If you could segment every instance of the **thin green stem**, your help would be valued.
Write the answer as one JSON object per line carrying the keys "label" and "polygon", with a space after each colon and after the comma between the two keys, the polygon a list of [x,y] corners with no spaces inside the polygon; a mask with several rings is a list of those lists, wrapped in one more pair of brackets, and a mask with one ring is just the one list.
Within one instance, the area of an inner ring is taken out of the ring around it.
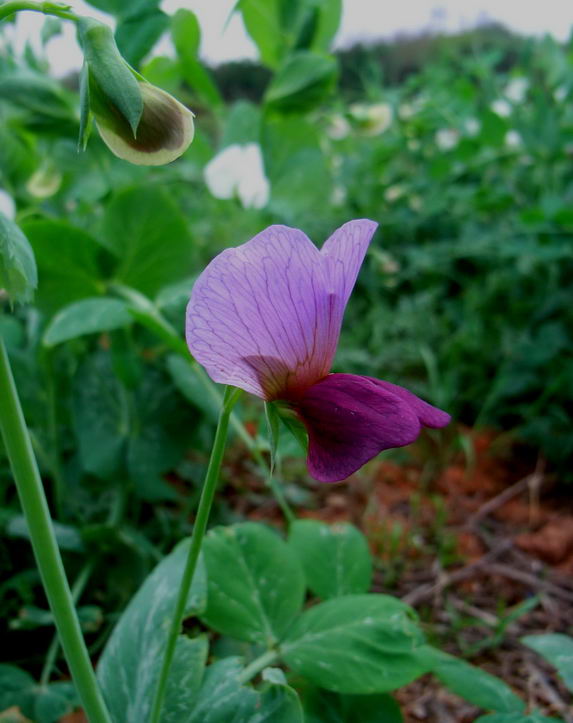
{"label": "thin green stem", "polygon": [[27,524],[35,556],[48,600],[71,674],[82,704],[91,723],[109,723],[110,719],[101,695],[82,634],[53,529],[46,499],[17,392],[4,342],[0,336],[0,428]]}
{"label": "thin green stem", "polygon": [[15,13],[22,11],[30,11],[37,12],[76,22],[79,20],[79,16],[70,11],[70,6],[64,4],[48,2],[35,2],[32,0],[13,0],[0,5],[0,21]]}
{"label": "thin green stem", "polygon": [[240,391],[227,386],[225,393],[214,442],[193,528],[186,564],[181,581],[168,636],[158,682],[154,698],[150,719],[150,723],[159,723],[170,669],[178,637],[180,633],[186,606],[214,497],[225,447],[231,411],[238,398]]}
{"label": "thin green stem", "polygon": [[[49,682],[52,670],[55,664],[58,652],[60,647],[59,638],[55,633],[47,653],[40,679],[40,686],[46,686]],[[71,591],[74,604],[76,604],[81,596],[93,571],[95,564],[91,559],[82,569],[72,586]]]}
{"label": "thin green stem", "polygon": [[280,657],[280,652],[275,650],[269,650],[257,658],[244,668],[242,672],[239,674],[238,679],[239,683],[243,685],[249,681],[265,668],[277,661]]}

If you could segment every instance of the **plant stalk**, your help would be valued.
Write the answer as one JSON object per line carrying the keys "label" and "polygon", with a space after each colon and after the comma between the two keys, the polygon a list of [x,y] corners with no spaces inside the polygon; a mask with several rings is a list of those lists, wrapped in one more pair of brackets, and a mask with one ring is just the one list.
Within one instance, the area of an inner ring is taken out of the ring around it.
{"label": "plant stalk", "polygon": [[48,2],[35,2],[32,0],[13,0],[0,5],[0,21],[15,13],[22,11],[30,11],[37,12],[76,22],[79,20],[79,16],[70,11],[70,7],[64,4]]}
{"label": "plant stalk", "polygon": [[190,543],[189,551],[176,602],[154,699],[149,723],[159,723],[168,679],[178,637],[181,631],[181,627],[184,617],[185,609],[197,564],[214,497],[225,447],[231,411],[241,391],[227,386],[224,397],[209,463],[199,503]]}
{"label": "plant stalk", "polygon": [[53,529],[45,494],[18,396],[4,342],[0,336],[0,428],[28,528],[33,549],[50,607],[75,686],[90,723],[110,723],[110,718],[96,681],[95,675],[81,631],[74,604]]}

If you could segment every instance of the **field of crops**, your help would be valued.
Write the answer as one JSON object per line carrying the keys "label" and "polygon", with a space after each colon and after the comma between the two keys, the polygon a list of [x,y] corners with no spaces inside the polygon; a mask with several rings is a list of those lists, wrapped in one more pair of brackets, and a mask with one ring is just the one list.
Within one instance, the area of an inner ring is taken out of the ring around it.
{"label": "field of crops", "polygon": [[[573,478],[573,44],[523,38],[512,49],[450,39],[397,78],[374,52],[332,53],[343,0],[239,0],[236,8],[260,54],[260,64],[242,64],[240,91],[200,61],[201,27],[190,9],[166,15],[155,0],[89,0],[109,16],[109,26],[79,16],[64,4],[9,1],[0,4],[0,721],[17,723],[223,723],[416,723],[533,723],[573,721]],[[14,52],[13,18],[29,9],[45,13],[42,43],[58,44],[63,25],[75,24],[86,61],[80,74],[54,79],[43,51]],[[153,47],[169,35],[173,55],[154,56]]]}

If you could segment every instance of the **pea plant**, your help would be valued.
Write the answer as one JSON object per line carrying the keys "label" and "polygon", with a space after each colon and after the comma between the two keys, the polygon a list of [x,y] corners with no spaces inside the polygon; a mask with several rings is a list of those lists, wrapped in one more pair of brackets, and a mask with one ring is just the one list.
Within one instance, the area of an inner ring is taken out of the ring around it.
{"label": "pea plant", "polygon": [[[212,78],[199,59],[200,27],[192,11],[182,9],[170,19],[155,1],[93,0],[92,5],[115,16],[116,29],[58,3],[11,0],[0,4],[2,25],[24,12],[42,13],[55,22],[75,25],[84,60],[76,92],[47,78],[41,58],[27,57],[27,68],[8,49],[0,57],[0,98],[8,100],[1,116],[13,131],[0,154],[6,201],[0,210],[0,422],[10,489],[15,484],[22,513],[6,512],[7,533],[31,545],[49,610],[27,606],[31,629],[54,625],[56,631],[39,676],[11,664],[0,664],[0,711],[18,711],[29,720],[51,723],[80,705],[91,723],[155,723],[403,721],[393,692],[427,673],[484,712],[477,720],[492,723],[538,723],[553,720],[532,709],[499,678],[432,645],[415,610],[394,596],[373,592],[373,561],[366,538],[356,526],[297,519],[279,476],[285,435],[291,435],[306,473],[321,485],[345,480],[384,450],[408,446],[426,429],[441,430],[451,422],[451,396],[412,384],[415,391],[365,372],[369,359],[344,365],[345,349],[336,357],[346,305],[352,318],[381,292],[369,268],[353,302],[351,295],[367,252],[391,274],[400,270],[374,246],[378,225],[367,201],[351,203],[317,220],[317,193],[336,192],[336,165],[327,159],[317,129],[329,127],[332,158],[340,154],[352,122],[359,148],[375,135],[387,132],[394,112],[386,103],[352,108],[337,118],[321,110],[336,86],[337,66],[329,47],[340,23],[341,0],[242,0],[236,7],[271,74],[261,109],[243,101],[228,111]],[[229,432],[241,441],[283,513],[284,533],[258,522],[213,523],[216,497]],[[89,649],[85,638],[98,613],[77,603],[104,558],[106,575],[139,573],[110,629]],[[571,686],[570,639],[564,636],[530,636],[523,642],[547,658]],[[368,174],[368,154],[359,152],[343,193],[356,194],[356,177],[365,171],[363,198],[379,190]],[[187,106],[191,97],[221,139],[221,153],[213,155],[208,136]],[[142,60],[169,28],[178,58]],[[176,466],[193,491],[183,504],[164,479]],[[246,416],[263,401],[267,432],[249,434]],[[84,562],[70,587],[61,553],[81,555]],[[60,647],[71,679],[53,679]],[[206,461],[181,461],[190,445],[201,451]],[[320,249],[295,224],[327,239]],[[364,333],[377,333],[368,311],[362,321]],[[406,192],[396,183],[388,197],[395,203]],[[457,132],[439,141],[449,147],[459,140]]]}

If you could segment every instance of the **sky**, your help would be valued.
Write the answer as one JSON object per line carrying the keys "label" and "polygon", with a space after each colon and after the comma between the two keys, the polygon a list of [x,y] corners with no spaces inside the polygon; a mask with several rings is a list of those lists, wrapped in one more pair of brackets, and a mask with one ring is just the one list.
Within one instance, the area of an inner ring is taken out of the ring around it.
{"label": "sky", "polygon": [[[357,42],[391,37],[401,33],[415,33],[425,29],[455,31],[473,26],[481,20],[489,19],[501,21],[509,27],[525,34],[538,34],[550,33],[560,40],[567,39],[573,25],[573,0],[544,0],[540,2],[529,2],[522,0],[404,0],[397,2],[386,0],[343,0],[344,6],[342,23],[334,44],[339,48]],[[197,14],[203,32],[201,55],[208,62],[215,63],[242,58],[257,58],[256,49],[245,32],[240,16],[236,12],[229,21],[230,12],[237,0],[163,0],[162,8],[170,14],[180,7],[191,9]],[[55,75],[60,76],[81,66],[82,56],[75,40],[75,32],[72,23],[65,23],[63,35],[52,39],[47,45],[47,55]],[[44,18],[39,13],[22,12],[13,31],[18,48],[22,48],[28,39],[36,45]],[[110,23],[111,18],[80,0],[68,0],[75,11]],[[168,39],[158,45],[159,54],[171,54],[172,50]]]}

